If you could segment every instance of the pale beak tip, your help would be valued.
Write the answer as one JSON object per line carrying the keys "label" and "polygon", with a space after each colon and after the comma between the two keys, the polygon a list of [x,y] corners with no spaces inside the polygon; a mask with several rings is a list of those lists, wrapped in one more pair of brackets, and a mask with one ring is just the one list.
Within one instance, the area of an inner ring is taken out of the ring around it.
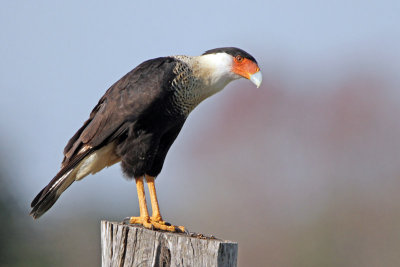
{"label": "pale beak tip", "polygon": [[256,86],[258,88],[260,87],[262,80],[262,75],[260,71],[259,71],[251,75],[250,76],[250,81],[252,81]]}

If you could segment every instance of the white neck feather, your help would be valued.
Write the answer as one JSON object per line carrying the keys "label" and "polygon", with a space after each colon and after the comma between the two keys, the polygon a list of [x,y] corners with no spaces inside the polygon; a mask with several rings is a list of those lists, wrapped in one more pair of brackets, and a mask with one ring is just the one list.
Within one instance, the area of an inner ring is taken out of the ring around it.
{"label": "white neck feather", "polygon": [[183,113],[187,116],[201,101],[220,91],[230,82],[236,79],[240,78],[240,76],[232,72],[233,57],[225,53],[218,53],[216,54],[210,54],[192,57],[184,56],[173,56],[189,65],[192,71],[192,80],[193,84],[184,84],[184,88],[178,87],[175,91],[176,102],[180,105]]}
{"label": "white neck feather", "polygon": [[204,55],[197,57],[198,65],[199,76],[204,80],[206,86],[213,94],[221,90],[230,82],[241,77],[232,72],[232,67],[233,61],[232,56],[225,53],[218,53],[216,54],[210,54]]}

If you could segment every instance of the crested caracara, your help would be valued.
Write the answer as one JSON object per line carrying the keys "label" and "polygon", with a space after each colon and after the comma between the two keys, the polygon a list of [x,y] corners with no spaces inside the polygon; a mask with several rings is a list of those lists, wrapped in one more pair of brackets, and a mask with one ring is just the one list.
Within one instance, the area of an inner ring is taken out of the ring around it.
{"label": "crested caracara", "polygon": [[[64,157],[60,170],[47,186],[41,190],[31,203],[32,210],[30,214],[36,219],[50,209],[64,191],[73,183],[116,163],[121,162],[122,169],[126,177],[135,179],[137,188],[140,210],[140,217],[130,217],[130,223],[138,223],[146,227],[170,231],[183,231],[184,227],[176,227],[164,222],[159,209],[154,182],[156,177],[160,172],[169,149],[178,135],[190,112],[202,101],[208,97],[222,90],[229,82],[243,77],[250,80],[259,88],[262,78],[255,58],[241,49],[230,47],[209,50],[200,56],[175,56],[161,57],[145,61],[128,73],[108,89],[92,111],[89,118],[68,142],[64,150]],[[144,178],[148,184],[153,215],[149,217],[144,190]]]}

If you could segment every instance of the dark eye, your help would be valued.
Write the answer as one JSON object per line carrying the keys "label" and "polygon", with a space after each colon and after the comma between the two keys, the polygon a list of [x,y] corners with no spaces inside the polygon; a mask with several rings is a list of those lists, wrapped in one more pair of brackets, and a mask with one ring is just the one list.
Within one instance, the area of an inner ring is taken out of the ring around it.
{"label": "dark eye", "polygon": [[241,62],[243,59],[243,57],[239,55],[238,55],[235,57],[238,62]]}

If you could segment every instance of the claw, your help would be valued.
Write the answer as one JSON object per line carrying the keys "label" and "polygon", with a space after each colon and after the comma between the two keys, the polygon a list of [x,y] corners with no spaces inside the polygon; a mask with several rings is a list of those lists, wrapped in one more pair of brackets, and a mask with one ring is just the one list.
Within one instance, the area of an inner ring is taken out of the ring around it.
{"label": "claw", "polygon": [[130,224],[130,218],[132,217],[125,217],[122,222],[124,224]]}
{"label": "claw", "polygon": [[176,231],[178,232],[185,233],[185,227],[183,226],[174,226],[180,231]]}
{"label": "claw", "polygon": [[139,224],[144,226],[145,228],[153,230],[155,229],[160,230],[172,232],[179,232],[184,233],[186,229],[182,226],[175,226],[168,223],[164,221],[160,220],[157,221],[157,218],[149,217],[128,217],[124,219],[124,223],[127,218],[128,219],[130,224]]}

